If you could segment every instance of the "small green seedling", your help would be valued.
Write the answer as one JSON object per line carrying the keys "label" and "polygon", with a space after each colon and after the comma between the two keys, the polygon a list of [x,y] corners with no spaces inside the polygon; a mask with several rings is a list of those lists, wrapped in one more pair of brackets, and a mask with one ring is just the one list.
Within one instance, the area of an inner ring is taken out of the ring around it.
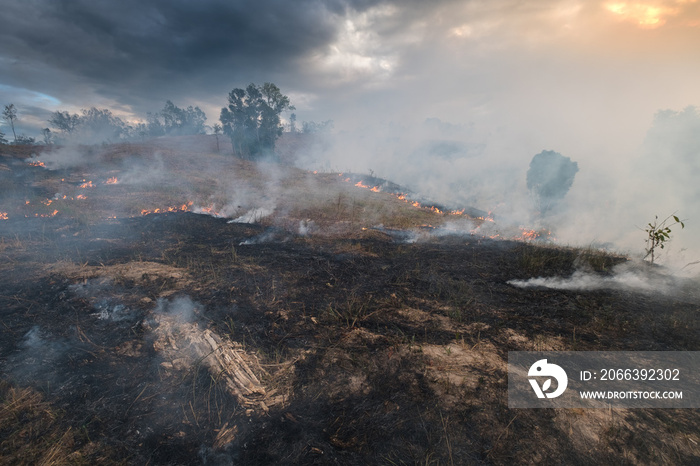
{"label": "small green seedling", "polygon": [[[680,223],[681,228],[684,229],[684,223],[675,215],[671,215],[659,223],[658,220],[658,216],[655,216],[654,222],[648,224],[648,228],[644,230],[647,234],[646,244],[647,243],[645,259],[649,257],[652,264],[654,263],[656,248],[663,249],[666,242],[670,240],[671,227]],[[667,224],[671,219],[673,219],[673,223]]]}

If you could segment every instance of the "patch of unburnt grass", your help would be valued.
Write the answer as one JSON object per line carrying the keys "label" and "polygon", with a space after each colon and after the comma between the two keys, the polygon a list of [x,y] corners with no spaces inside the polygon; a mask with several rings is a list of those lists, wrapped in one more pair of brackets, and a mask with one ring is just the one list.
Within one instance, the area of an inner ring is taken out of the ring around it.
{"label": "patch of unburnt grass", "polygon": [[97,438],[91,438],[89,426],[73,426],[68,420],[70,413],[54,406],[38,391],[30,387],[21,388],[0,378],[0,462],[7,464],[27,465],[32,464],[57,465],[66,464],[86,465],[99,463],[109,465],[127,464],[125,460],[117,459],[125,452],[120,452]]}

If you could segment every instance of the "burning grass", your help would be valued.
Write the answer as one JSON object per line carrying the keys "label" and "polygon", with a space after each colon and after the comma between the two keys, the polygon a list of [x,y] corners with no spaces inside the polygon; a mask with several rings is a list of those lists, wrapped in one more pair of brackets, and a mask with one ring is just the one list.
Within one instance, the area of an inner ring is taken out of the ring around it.
{"label": "burning grass", "polygon": [[[48,172],[42,167],[26,167],[40,177],[26,213],[61,205],[55,217],[24,217],[13,203],[25,197],[3,197],[9,219],[0,223],[0,310],[0,462],[185,464],[203,462],[257,464],[460,464],[547,463],[608,464],[693,463],[698,457],[700,422],[696,410],[512,410],[507,408],[506,353],[512,350],[698,350],[697,300],[691,292],[668,296],[617,289],[578,290],[514,287],[508,280],[571,275],[578,270],[608,277],[625,258],[595,251],[489,239],[466,232],[438,235],[422,224],[437,226],[455,215],[414,207],[389,193],[357,187],[334,174],[315,174],[292,169],[277,173],[274,168],[205,153],[193,161],[163,148],[168,169],[149,184],[133,183],[138,175],[123,168],[121,159],[134,155],[111,151],[100,173],[96,164],[69,172]],[[256,223],[228,223],[232,219],[267,205],[275,209]],[[88,190],[88,199],[42,201],[60,191],[71,197]],[[198,205],[227,212],[226,218],[192,213]],[[184,205],[187,209],[141,215],[141,210]],[[154,160],[139,161],[139,170],[154,166]],[[80,188],[83,179],[93,181],[94,187]]]}

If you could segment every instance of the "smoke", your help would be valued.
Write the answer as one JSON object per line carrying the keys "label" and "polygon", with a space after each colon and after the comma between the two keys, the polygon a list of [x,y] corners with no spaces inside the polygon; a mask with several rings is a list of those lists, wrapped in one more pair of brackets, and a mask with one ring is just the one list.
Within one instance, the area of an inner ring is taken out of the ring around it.
{"label": "smoke", "polygon": [[27,162],[38,161],[44,162],[47,169],[54,170],[68,169],[85,165],[89,160],[89,155],[86,150],[81,150],[76,146],[65,146],[54,148],[50,151],[45,151],[39,154],[36,158],[28,159]]}
{"label": "smoke", "polygon": [[236,218],[229,221],[228,223],[258,223],[264,218],[270,216],[274,212],[274,208],[265,207],[260,208],[255,208],[248,211],[244,214]]}
{"label": "smoke", "polygon": [[77,342],[71,345],[65,338],[54,336],[36,324],[26,333],[18,345],[18,350],[8,358],[7,364],[9,369],[9,373],[21,384],[37,383],[42,384],[55,384],[65,379],[66,375],[60,367],[66,364],[71,352],[77,348]]}
{"label": "smoke", "polygon": [[611,275],[601,275],[586,271],[580,270],[575,271],[570,277],[541,277],[524,280],[511,280],[506,283],[521,288],[534,288],[538,287],[562,290],[576,290],[574,291],[613,289],[638,291],[640,292],[669,294],[679,286],[679,280],[666,269],[651,267],[646,264],[637,262],[629,262],[615,266]]}
{"label": "smoke", "polygon": [[[534,145],[542,136],[528,140],[527,135],[510,130],[496,131],[486,122],[482,124],[454,125],[433,118],[420,122],[385,123],[323,136],[324,142],[298,159],[299,166],[309,169],[370,173],[408,187],[423,197],[452,209],[469,207],[492,213],[497,225],[485,225],[492,229],[516,227],[551,230],[558,243],[563,245],[604,247],[637,257],[644,257],[646,233],[642,229],[657,216],[660,220],[673,213],[685,220],[686,228],[674,227],[669,243],[656,260],[677,270],[700,259],[700,190],[697,180],[700,175],[700,116],[696,108],[690,107],[682,111],[661,111],[654,116],[645,139],[611,142],[606,148],[606,140],[588,141],[579,148],[563,143],[564,148]],[[579,170],[569,191],[553,210],[542,216],[526,185],[527,170],[534,154],[553,149],[579,166]]]}
{"label": "smoke", "polygon": [[156,317],[161,317],[172,320],[177,323],[191,323],[195,321],[198,313],[201,306],[196,303],[188,296],[180,296],[170,300],[163,298],[158,298],[154,312]]}

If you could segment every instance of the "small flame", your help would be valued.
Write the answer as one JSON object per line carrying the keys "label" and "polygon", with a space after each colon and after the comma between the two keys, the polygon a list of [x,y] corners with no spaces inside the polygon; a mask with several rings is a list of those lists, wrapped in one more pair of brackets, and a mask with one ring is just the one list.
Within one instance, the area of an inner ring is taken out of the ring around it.
{"label": "small flame", "polygon": [[29,165],[31,166],[40,167],[44,167],[45,169],[45,163],[40,161],[35,161],[33,162],[29,162]]}
{"label": "small flame", "polygon": [[[36,213],[35,212],[34,217],[48,218],[46,217],[53,217],[57,215],[59,211],[57,210],[55,210],[49,214],[40,214]],[[29,215],[25,215],[25,217],[30,217]]]}
{"label": "small flame", "polygon": [[82,200],[87,199],[87,195],[86,197],[84,194],[80,194],[76,196],[76,199],[80,199]]}
{"label": "small flame", "polygon": [[513,238],[516,240],[527,241],[546,240],[550,240],[555,241],[555,238],[551,236],[551,231],[545,229],[537,230],[531,229],[527,229],[524,227],[520,227],[521,231],[520,236]]}
{"label": "small flame", "polygon": [[188,202],[183,204],[179,206],[173,206],[162,208],[157,208],[153,210],[145,209],[141,209],[141,215],[145,215],[157,213],[183,212],[189,211],[190,206],[194,205],[192,200]]}
{"label": "small flame", "polygon": [[91,181],[87,181],[87,183],[84,179],[83,182],[79,187],[80,188],[92,188],[97,186]]}
{"label": "small flame", "polygon": [[193,211],[196,213],[214,216],[215,217],[224,217],[224,215],[219,212],[215,210],[213,205],[209,205],[211,206],[203,207],[198,207]]}
{"label": "small flame", "polygon": [[114,184],[118,184],[118,180],[116,176],[115,177],[111,177],[104,183],[109,185]]}
{"label": "small flame", "polygon": [[0,220],[9,220],[8,213],[4,212],[0,212]]}
{"label": "small flame", "polygon": [[[49,206],[53,201],[49,199],[45,199],[47,200],[42,201],[43,204],[47,206]],[[27,203],[28,205],[28,200]]]}

